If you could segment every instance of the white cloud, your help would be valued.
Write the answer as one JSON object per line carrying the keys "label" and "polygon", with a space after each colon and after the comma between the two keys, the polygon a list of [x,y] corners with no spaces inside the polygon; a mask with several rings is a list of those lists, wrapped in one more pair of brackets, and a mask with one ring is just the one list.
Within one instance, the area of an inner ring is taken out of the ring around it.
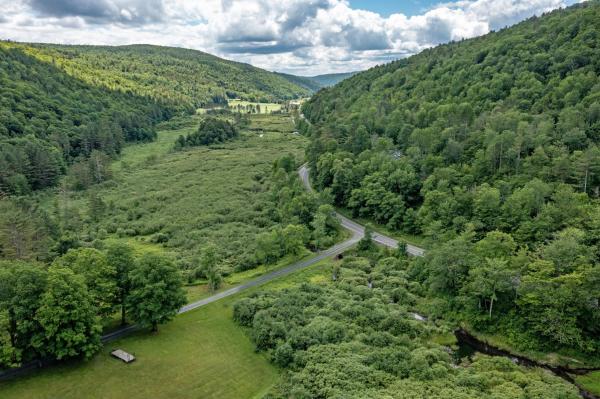
{"label": "white cloud", "polygon": [[409,17],[399,13],[384,17],[375,13],[351,8],[347,0],[289,0],[285,2],[266,0],[49,0],[0,0],[3,16],[0,20],[0,37],[14,40],[85,44],[118,44],[147,43],[194,48],[228,58],[250,63],[267,69],[302,74],[313,74],[363,69],[393,59],[410,55],[440,43],[472,37],[512,24],[535,14],[540,14],[565,5],[562,0],[464,0],[441,4],[420,15]]}

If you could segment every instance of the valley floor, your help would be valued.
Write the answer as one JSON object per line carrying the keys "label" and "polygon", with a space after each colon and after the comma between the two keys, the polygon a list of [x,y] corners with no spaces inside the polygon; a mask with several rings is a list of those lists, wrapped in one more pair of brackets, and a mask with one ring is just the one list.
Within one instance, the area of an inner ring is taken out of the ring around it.
{"label": "valley floor", "polygon": [[[27,377],[0,384],[0,396],[6,399],[29,398],[42,399],[59,398],[64,399],[93,398],[217,398],[221,399],[260,398],[278,379],[279,372],[262,353],[257,353],[245,330],[232,320],[232,304],[241,297],[250,295],[258,290],[287,288],[305,281],[318,283],[327,280],[331,269],[331,260],[324,260],[319,264],[235,296],[230,297],[179,316],[172,322],[162,327],[157,335],[143,332],[112,342],[91,360],[87,362],[76,361],[63,365],[46,369]],[[110,351],[114,348],[121,348],[136,356],[137,360],[129,365],[110,357]]]}

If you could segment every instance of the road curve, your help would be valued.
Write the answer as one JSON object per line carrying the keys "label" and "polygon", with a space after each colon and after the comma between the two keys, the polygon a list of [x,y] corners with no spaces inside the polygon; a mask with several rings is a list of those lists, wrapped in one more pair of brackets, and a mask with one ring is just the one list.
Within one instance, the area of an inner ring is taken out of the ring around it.
{"label": "road curve", "polygon": [[[326,258],[343,253],[357,243],[360,239],[364,237],[365,228],[358,223],[338,213],[335,213],[343,227],[352,233],[351,238],[343,242],[339,243],[328,249],[320,252],[308,259],[296,262],[281,269],[275,270],[242,284],[228,289],[208,297],[188,304],[182,307],[177,314],[185,313],[246,290],[266,283],[275,279],[292,273],[312,265]],[[131,325],[102,336],[102,342],[108,342],[117,339],[139,329],[138,325]],[[391,248],[397,248],[398,242],[394,239],[379,233],[373,232],[373,240],[378,243]],[[313,191],[312,187],[309,180],[309,172],[307,166],[303,165],[298,171],[301,179],[304,185],[309,191]],[[424,250],[412,245],[407,245],[407,253],[414,256],[423,256]]]}
{"label": "road curve", "polygon": [[[340,214],[336,213],[337,216],[340,220],[343,227],[351,231],[355,234],[362,236],[364,236],[364,227],[356,222],[351,220]],[[398,248],[398,241],[392,238],[377,232],[373,232],[372,235],[373,241],[385,246],[392,248]],[[298,172],[304,185],[308,191],[313,191],[309,178],[309,170],[306,164],[301,166]],[[416,256],[423,256],[425,252],[424,249],[418,247],[410,244],[407,244],[406,250],[409,255]]]}

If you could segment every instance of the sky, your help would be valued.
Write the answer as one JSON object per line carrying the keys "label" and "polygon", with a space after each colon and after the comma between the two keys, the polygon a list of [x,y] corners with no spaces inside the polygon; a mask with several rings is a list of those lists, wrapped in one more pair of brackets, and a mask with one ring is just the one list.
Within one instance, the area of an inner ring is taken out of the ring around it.
{"label": "sky", "polygon": [[441,43],[478,36],[513,24],[529,17],[570,5],[578,0],[451,0],[444,2],[432,0],[119,0],[0,0],[0,38],[19,41],[70,44],[92,44],[119,45],[140,43],[192,48],[232,60],[249,63],[270,70],[308,76],[320,74],[363,70],[378,64],[409,56]]}
{"label": "sky", "polygon": [[395,13],[402,13],[407,16],[412,16],[422,14],[424,13],[434,6],[441,3],[439,0],[399,0],[393,1],[387,0],[350,0],[349,3],[352,8],[368,10],[379,14],[386,17]]}

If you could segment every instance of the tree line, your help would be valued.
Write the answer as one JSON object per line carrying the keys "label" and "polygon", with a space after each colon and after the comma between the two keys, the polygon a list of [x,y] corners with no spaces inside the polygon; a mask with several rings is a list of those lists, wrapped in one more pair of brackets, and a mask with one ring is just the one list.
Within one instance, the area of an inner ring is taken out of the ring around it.
{"label": "tree line", "polygon": [[129,320],[157,332],[158,325],[171,320],[186,302],[179,271],[168,257],[152,254],[136,257],[130,247],[124,244],[115,243],[106,245],[102,250],[91,248],[72,249],[48,265],[20,260],[0,261],[0,367],[14,367],[29,360],[41,358],[64,359],[74,357],[90,358],[101,346],[100,340],[104,324],[118,311],[123,325]]}
{"label": "tree line", "polygon": [[112,157],[118,155],[126,142],[139,141],[151,141],[156,137],[155,124],[172,116],[173,110],[160,102],[126,92],[114,91],[90,85],[69,75],[51,63],[40,61],[20,48],[14,48],[10,43],[0,41],[0,85],[4,88],[0,94],[0,192],[4,195],[25,195],[32,191],[54,186],[66,171],[68,165],[87,159],[96,150]]}
{"label": "tree line", "polygon": [[202,146],[207,145],[221,143],[232,140],[240,136],[238,127],[227,120],[211,116],[203,119],[200,123],[197,131],[184,136],[180,134],[175,143],[175,150],[179,150],[188,147]]}
{"label": "tree line", "polygon": [[[599,90],[600,53],[595,39],[598,35],[600,3],[592,2],[556,11],[480,38],[440,46],[415,56],[368,70],[317,94],[302,107],[312,126],[299,120],[299,130],[311,137],[307,153],[315,186],[331,191],[335,204],[349,208],[355,216],[366,217],[406,233],[423,235],[433,249],[414,276],[427,283],[430,294],[451,305],[445,309],[471,321],[478,329],[505,333],[515,344],[530,348],[572,348],[592,356],[599,354],[600,315],[597,304],[599,297],[597,279],[600,257],[597,228],[600,188],[600,103]],[[497,246],[496,252],[479,255],[475,249],[485,246]]]}
{"label": "tree line", "polygon": [[256,239],[257,245],[254,258],[256,264],[272,263],[287,255],[298,255],[307,248],[314,250],[321,250],[333,245],[338,236],[340,228],[339,220],[335,216],[334,210],[326,194],[319,195],[306,190],[298,178],[297,171],[298,164],[292,155],[281,156],[274,164],[272,180],[270,191],[270,201],[273,205],[271,210],[273,219],[278,223],[270,232],[261,233]]}

